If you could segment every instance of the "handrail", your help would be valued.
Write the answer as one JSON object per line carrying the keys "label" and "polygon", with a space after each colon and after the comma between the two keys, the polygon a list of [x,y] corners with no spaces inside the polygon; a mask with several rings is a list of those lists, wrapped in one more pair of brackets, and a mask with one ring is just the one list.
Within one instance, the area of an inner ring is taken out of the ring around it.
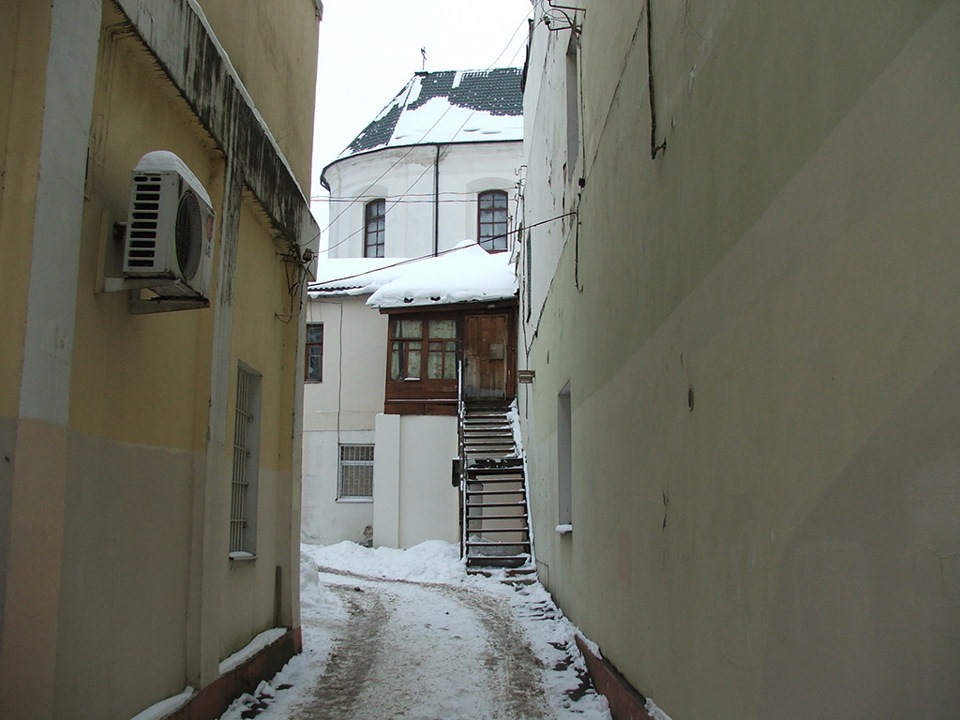
{"label": "handrail", "polygon": [[462,358],[458,360],[457,370],[458,390],[457,395],[458,417],[459,497],[460,547],[460,556],[462,560],[466,555],[467,528],[466,515],[467,510],[465,477],[466,469],[466,458],[464,436],[464,429],[466,408],[463,390],[463,362]]}

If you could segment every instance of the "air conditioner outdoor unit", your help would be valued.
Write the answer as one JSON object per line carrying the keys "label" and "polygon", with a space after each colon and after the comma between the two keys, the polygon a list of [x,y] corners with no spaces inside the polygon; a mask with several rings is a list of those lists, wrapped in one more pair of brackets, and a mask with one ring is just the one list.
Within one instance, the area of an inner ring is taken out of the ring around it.
{"label": "air conditioner outdoor unit", "polygon": [[208,299],[209,292],[215,215],[207,192],[197,178],[176,154],[164,151],[155,151],[143,156],[132,173],[123,264],[124,277],[149,281],[147,287],[161,298],[187,298]]}

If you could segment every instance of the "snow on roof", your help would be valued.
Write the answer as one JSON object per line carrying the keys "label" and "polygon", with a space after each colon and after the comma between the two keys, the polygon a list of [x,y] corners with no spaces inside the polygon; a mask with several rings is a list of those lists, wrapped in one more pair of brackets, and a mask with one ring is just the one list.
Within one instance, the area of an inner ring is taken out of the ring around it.
{"label": "snow on roof", "polygon": [[400,92],[340,155],[338,159],[384,147],[439,143],[522,140],[522,92],[520,86],[522,70],[518,68],[495,68],[497,69],[429,72],[418,72]]}
{"label": "snow on roof", "polygon": [[175,172],[180,174],[192,189],[208,206],[213,206],[206,190],[197,177],[180,157],[169,151],[158,150],[146,153],[138,162],[134,169],[134,173],[142,173],[147,174],[152,173]]}
{"label": "snow on roof", "polygon": [[308,295],[313,299],[324,296],[370,294],[401,274],[412,260],[400,258],[339,258],[335,259],[322,259],[318,262],[317,281],[309,284]]}
{"label": "snow on roof", "polygon": [[379,259],[373,262],[368,259],[344,259],[321,261],[318,281],[309,285],[308,294],[312,299],[332,295],[355,295],[370,294],[366,304],[378,308],[422,306],[501,300],[514,297],[517,291],[517,281],[509,253],[488,253],[473,241],[466,241],[437,256],[411,260],[395,259]]}

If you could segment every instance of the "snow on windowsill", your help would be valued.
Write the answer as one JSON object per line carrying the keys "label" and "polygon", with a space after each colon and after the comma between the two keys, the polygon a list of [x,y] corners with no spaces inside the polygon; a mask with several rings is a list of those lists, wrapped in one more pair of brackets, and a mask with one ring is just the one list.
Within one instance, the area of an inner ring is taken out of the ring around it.
{"label": "snow on windowsill", "polygon": [[672,720],[669,715],[668,715],[654,703],[651,699],[647,698],[644,709],[653,720]]}
{"label": "snow on windowsill", "polygon": [[373,503],[373,497],[343,497],[341,498],[337,498],[336,503]]}
{"label": "snow on windowsill", "polygon": [[229,553],[229,559],[232,560],[246,561],[249,560],[254,560],[258,557],[254,554],[249,552],[241,551],[234,551]]}
{"label": "snow on windowsill", "polygon": [[195,693],[194,687],[188,686],[181,693],[163,700],[153,705],[134,716],[131,720],[160,720],[164,718],[183,707],[193,696]]}
{"label": "snow on windowsill", "polygon": [[271,629],[263,632],[253,638],[250,643],[240,650],[222,661],[219,665],[219,672],[221,676],[232,671],[274,642],[289,631],[285,628],[280,627]]}
{"label": "snow on windowsill", "polygon": [[560,524],[555,527],[555,532],[562,535],[567,535],[573,533],[573,524]]}

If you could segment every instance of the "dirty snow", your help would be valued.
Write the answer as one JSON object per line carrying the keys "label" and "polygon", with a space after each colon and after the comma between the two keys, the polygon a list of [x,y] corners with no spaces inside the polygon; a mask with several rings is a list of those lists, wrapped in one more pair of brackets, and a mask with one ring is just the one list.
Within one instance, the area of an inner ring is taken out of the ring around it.
{"label": "dirty snow", "polygon": [[580,718],[584,720],[610,720],[606,700],[592,689],[574,641],[575,628],[556,607],[540,584],[511,587],[500,582],[501,576],[467,576],[456,546],[433,540],[407,550],[365,548],[350,542],[329,546],[301,546],[301,595],[304,653],[292,659],[276,677],[234,703],[221,720],[300,718],[367,720],[400,717],[410,720],[501,720]]}

